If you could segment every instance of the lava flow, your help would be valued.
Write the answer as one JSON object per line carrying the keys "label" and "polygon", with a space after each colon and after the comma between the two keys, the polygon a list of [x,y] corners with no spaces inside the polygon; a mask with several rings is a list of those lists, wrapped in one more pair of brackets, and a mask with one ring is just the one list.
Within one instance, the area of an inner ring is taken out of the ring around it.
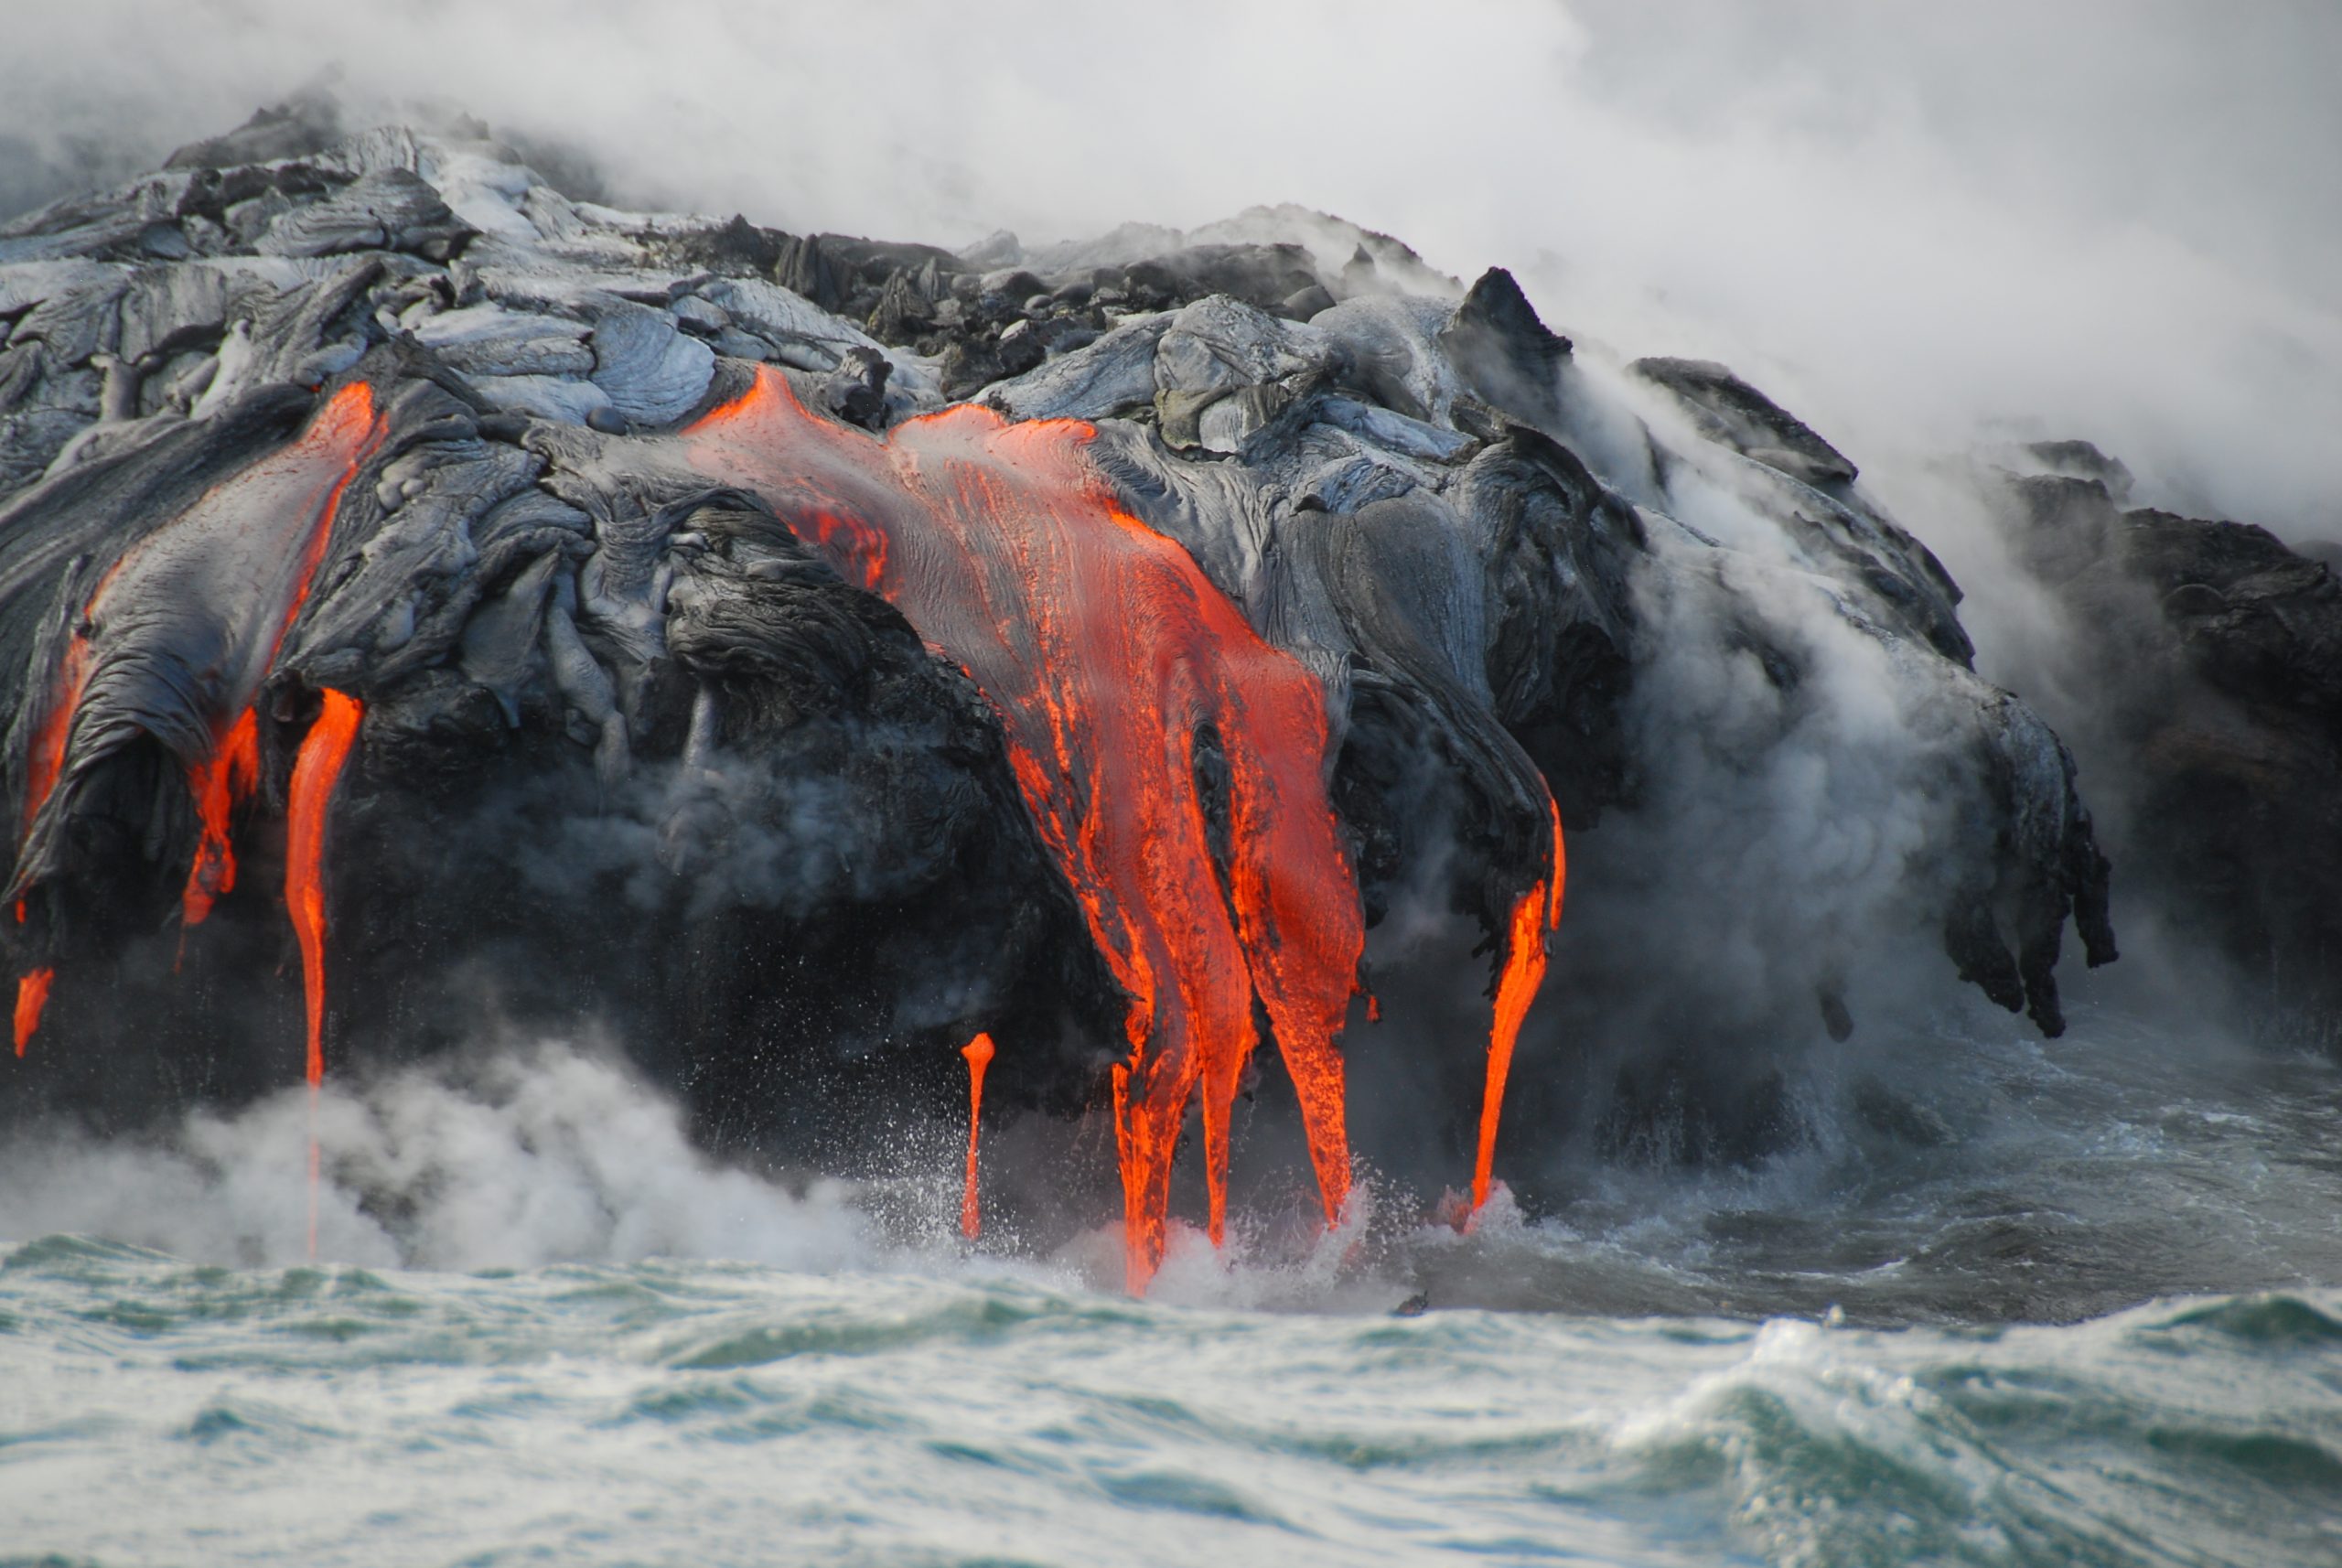
{"label": "lava flow", "polygon": [[[72,728],[72,712],[82,698],[82,681],[89,679],[89,640],[77,631],[66,642],[66,659],[56,672],[56,687],[49,694],[49,705],[33,732],[33,743],[24,757],[24,816],[16,832],[16,855],[24,854],[24,845],[33,832],[33,822],[56,783],[56,777],[66,763],[66,730]],[[24,1042],[31,1035],[24,1021],[24,1006],[16,1005],[16,1056],[24,1056]],[[27,922],[23,896],[16,897],[16,924]],[[33,1028],[40,1025],[40,1006],[33,1006]],[[50,993],[46,983],[42,983],[42,998]]]}
{"label": "lava flow", "polygon": [[37,1032],[54,977],[54,970],[41,966],[20,977],[14,1014],[14,1042],[16,1058],[23,1058],[31,1037]]}
{"label": "lava flow", "polygon": [[[1115,1074],[1130,1286],[1142,1289],[1163,1256],[1173,1154],[1189,1101],[1200,1096],[1211,1238],[1223,1236],[1230,1115],[1255,1039],[1256,994],[1296,1089],[1327,1219],[1338,1218],[1351,1182],[1337,1035],[1356,984],[1364,933],[1359,892],[1328,800],[1329,733],[1324,689],[1301,663],[1265,642],[1181,546],[1133,516],[1083,456],[1095,428],[1069,419],[1008,424],[991,410],[965,404],[905,423],[884,441],[811,415],[776,371],[762,366],[750,388],[682,433],[683,449],[700,470],[756,493],[850,580],[893,601],[930,643],[962,664],[1001,713],[1019,789],[1129,1004],[1125,1026],[1131,1058]],[[1213,731],[1229,769],[1230,861],[1224,878],[1212,853],[1197,773],[1198,735]]]}
{"label": "lava flow", "polygon": [[1548,798],[1553,861],[1549,877],[1534,885],[1514,906],[1507,932],[1504,960],[1496,994],[1472,1191],[1472,1212],[1477,1213],[1488,1199],[1502,1100],[1513,1051],[1522,1022],[1542,983],[1547,964],[1546,935],[1559,924],[1567,863],[1558,811]]}
{"label": "lava flow", "polygon": [[[257,730],[251,705],[306,600],[345,489],[388,435],[370,385],[353,381],[329,397],[294,440],[213,488],[127,550],[103,575],[71,631],[25,763],[24,832],[12,892],[19,924],[27,920],[26,894],[55,866],[38,853],[55,817],[70,814],[78,783],[143,733],[151,735],[177,756],[185,770],[200,832],[181,900],[183,923],[199,924],[235,878],[229,817],[258,784]],[[21,983],[17,1014],[19,1051],[40,1010]]]}
{"label": "lava flow", "polygon": [[88,674],[90,645],[83,634],[72,632],[50,696],[49,705],[33,736],[28,756],[23,823],[27,834],[53,789],[62,767],[70,724]]}
{"label": "lava flow", "polygon": [[982,1233],[978,1176],[978,1133],[985,1071],[994,1054],[994,1046],[988,1033],[978,1033],[961,1052],[967,1061],[970,1081],[970,1109],[965,1175],[962,1209],[962,1228],[964,1235],[972,1241]]}
{"label": "lava flow", "polygon": [[[33,736],[28,755],[21,844],[28,836],[40,809],[53,789],[62,765],[68,731],[87,672],[89,644],[78,630],[70,637],[48,708]],[[43,965],[20,976],[13,1017],[14,1051],[17,1058],[24,1058],[30,1040],[38,1031],[54,978],[54,968]],[[20,895],[14,903],[14,917],[20,926],[28,920],[26,901]]]}
{"label": "lava flow", "polygon": [[356,737],[363,709],[355,698],[327,689],[319,714],[302,741],[289,787],[285,898],[295,932],[303,961],[306,1027],[306,1073],[313,1089],[323,1077],[322,1028],[325,1007],[325,942],[327,929],[323,884],[324,838],[331,797]]}
{"label": "lava flow", "polygon": [[182,920],[187,927],[202,923],[217,898],[234,888],[236,866],[230,830],[231,811],[253,793],[260,778],[256,714],[247,707],[231,726],[225,739],[209,756],[189,768],[189,781],[200,824],[200,838],[182,897]]}

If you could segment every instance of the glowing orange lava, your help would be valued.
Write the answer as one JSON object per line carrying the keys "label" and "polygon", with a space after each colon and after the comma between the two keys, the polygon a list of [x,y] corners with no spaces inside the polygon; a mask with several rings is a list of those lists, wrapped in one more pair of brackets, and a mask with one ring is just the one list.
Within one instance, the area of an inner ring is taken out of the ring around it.
{"label": "glowing orange lava", "polygon": [[[53,788],[61,768],[70,725],[87,675],[89,644],[78,631],[71,635],[46,710],[30,741],[20,846]],[[54,977],[53,968],[40,967],[20,977],[14,1017],[14,1043],[16,1058],[24,1058],[29,1041],[37,1032]],[[26,902],[21,897],[13,904],[16,921],[22,926],[29,918]]]}
{"label": "glowing orange lava", "polygon": [[962,1209],[962,1229],[966,1239],[976,1240],[981,1232],[978,1171],[978,1133],[985,1071],[994,1054],[994,1046],[988,1033],[979,1033],[961,1051],[968,1065],[970,1083],[970,1109],[965,1175]]}
{"label": "glowing orange lava", "polygon": [[[19,925],[28,921],[22,854],[61,787],[125,740],[129,726],[100,724],[95,738],[76,737],[83,699],[118,681],[136,684],[161,679],[192,686],[197,702],[186,731],[159,737],[178,753],[200,828],[181,904],[184,925],[199,924],[235,880],[230,814],[258,785],[257,729],[250,705],[297,618],[330,542],[331,525],[346,489],[389,434],[368,383],[354,381],[335,392],[293,441],[203,493],[188,509],[150,532],[108,568],[78,618],[28,747],[15,910]],[[177,614],[212,612],[199,663],[170,641],[187,629],[184,620],[153,615],[158,606]],[[19,1034],[28,1034],[20,983]]]}
{"label": "glowing orange lava", "polygon": [[353,745],[362,715],[362,703],[340,692],[326,690],[320,713],[302,742],[292,775],[288,802],[285,900],[302,954],[306,1020],[306,1078],[314,1089],[323,1077],[322,1030],[325,1007],[325,943],[327,929],[323,881],[324,838],[332,794]]}
{"label": "glowing orange lava", "polygon": [[303,607],[330,542],[331,524],[342,497],[362,464],[379,449],[389,430],[376,410],[371,385],[355,381],[339,389],[314,418],[290,453],[296,456],[343,456],[340,471],[321,506],[310,521],[301,547],[299,570],[289,602],[269,647],[271,663]]}
{"label": "glowing orange lava", "polygon": [[20,978],[14,1014],[15,1055],[20,1059],[25,1056],[29,1040],[37,1031],[55,976],[52,968],[41,967],[31,971]]}
{"label": "glowing orange lava", "polygon": [[[1092,937],[1131,1003],[1124,1025],[1131,1056],[1114,1075],[1130,1287],[1142,1290],[1163,1255],[1173,1154],[1189,1101],[1200,1098],[1211,1237],[1223,1236],[1231,1112],[1255,1038],[1256,995],[1296,1089],[1327,1222],[1338,1218],[1351,1183],[1337,1036],[1354,988],[1364,937],[1359,894],[1328,799],[1329,731],[1324,689],[1301,663],[1265,642],[1181,546],[1132,515],[1083,455],[1095,427],[1069,419],[1008,424],[989,409],[964,404],[903,424],[885,441],[810,414],[777,371],[761,366],[747,392],[699,420],[679,439],[700,470],[755,493],[850,581],[880,593],[974,679],[1002,715],[1016,780],[1036,826],[1081,905]],[[1198,731],[1213,729],[1228,765],[1231,852],[1225,882],[1212,854],[1196,771]]]}
{"label": "glowing orange lava", "polygon": [[182,897],[182,922],[189,927],[203,922],[217,898],[234,888],[236,865],[230,832],[231,811],[254,793],[259,777],[257,715],[249,707],[238,718],[222,743],[208,757],[189,769],[189,784],[200,823],[200,839]]}
{"label": "glowing orange lava", "polygon": [[1513,1051],[1522,1022],[1542,983],[1547,965],[1546,935],[1559,924],[1566,867],[1563,834],[1557,811],[1548,798],[1553,858],[1550,877],[1537,884],[1515,904],[1507,933],[1505,955],[1497,990],[1472,1189],[1472,1211],[1477,1212],[1488,1199],[1501,1104]]}
{"label": "glowing orange lava", "polygon": [[27,760],[23,827],[27,833],[35,818],[53,789],[62,766],[71,720],[87,678],[90,649],[87,639],[79,632],[72,633],[50,694],[48,706],[32,737]]}

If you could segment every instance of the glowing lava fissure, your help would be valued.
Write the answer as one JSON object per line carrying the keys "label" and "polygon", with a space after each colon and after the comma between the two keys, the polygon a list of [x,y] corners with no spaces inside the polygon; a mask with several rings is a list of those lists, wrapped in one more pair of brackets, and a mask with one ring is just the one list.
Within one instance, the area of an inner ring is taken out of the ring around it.
{"label": "glowing lava fissure", "polygon": [[970,1103],[966,1164],[962,1208],[962,1227],[964,1237],[973,1241],[981,1235],[981,1210],[979,1191],[978,1141],[984,1075],[996,1049],[989,1033],[979,1033],[961,1051],[967,1063],[970,1081]]}
{"label": "glowing lava fissure", "polygon": [[[1329,728],[1324,689],[1300,662],[1268,644],[1182,547],[1134,517],[1083,455],[1095,427],[1069,419],[1008,424],[989,409],[964,404],[905,423],[882,440],[811,414],[779,374],[765,366],[746,392],[682,433],[682,448],[699,470],[756,494],[850,581],[882,595],[972,676],[1001,714],[1018,787],[1043,841],[1078,897],[1092,937],[1127,996],[1128,1063],[1115,1070],[1115,1098],[1131,1288],[1143,1289],[1164,1253],[1173,1154],[1189,1101],[1200,1097],[1211,1236],[1223,1236],[1231,1112],[1255,1039],[1256,994],[1295,1087],[1327,1222],[1339,1218],[1351,1183],[1337,1036],[1356,985],[1364,928],[1359,891],[1327,794]],[[1196,777],[1197,734],[1215,729],[1228,764],[1230,854],[1223,889]]]}
{"label": "glowing lava fissure", "polygon": [[1547,965],[1546,936],[1558,926],[1566,876],[1566,858],[1559,812],[1548,796],[1552,861],[1549,876],[1534,886],[1514,904],[1504,941],[1502,964],[1497,986],[1472,1189],[1472,1211],[1476,1213],[1487,1201],[1491,1187],[1494,1151],[1504,1092],[1520,1029],[1542,983]]}
{"label": "glowing lava fissure", "polygon": [[322,708],[300,746],[289,787],[285,899],[295,932],[303,964],[306,1029],[306,1072],[312,1089],[321,1082],[324,1066],[322,1036],[326,1001],[325,950],[327,926],[324,879],[325,834],[332,795],[355,741],[363,713],[361,703],[329,688],[322,693]]}
{"label": "glowing lava fissure", "polygon": [[[346,488],[389,434],[370,384],[356,380],[330,395],[295,438],[203,493],[188,510],[148,534],[109,567],[75,620],[24,762],[23,832],[12,891],[19,924],[27,920],[25,896],[45,873],[39,840],[69,802],[75,782],[144,732],[164,743],[184,767],[199,831],[180,906],[185,925],[199,924],[235,882],[230,816],[259,785],[258,723],[251,706],[308,596]],[[19,983],[18,1055],[41,1010]]]}

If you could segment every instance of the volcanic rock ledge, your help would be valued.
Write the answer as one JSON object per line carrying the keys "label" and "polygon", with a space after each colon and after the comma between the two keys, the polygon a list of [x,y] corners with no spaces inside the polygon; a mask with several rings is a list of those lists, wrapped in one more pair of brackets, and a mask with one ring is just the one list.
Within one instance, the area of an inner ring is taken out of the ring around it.
{"label": "volcanic rock ledge", "polygon": [[2332,1044],[2342,988],[2342,912],[2330,894],[2342,870],[2342,586],[2332,545],[2322,558],[2295,551],[2261,527],[2132,506],[2128,468],[2088,442],[2057,440],[1991,455],[1971,467],[2017,561],[2066,613],[2047,698],[2109,806],[2106,827],[2129,881],[2188,951],[2221,957],[2258,1017]]}
{"label": "volcanic rock ledge", "polygon": [[[118,1117],[195,1093],[247,1094],[297,1073],[278,899],[285,781],[324,692],[355,697],[365,716],[330,828],[331,1055],[389,1060],[471,1038],[484,1005],[509,1018],[599,1016],[695,1101],[717,1135],[833,1138],[875,1099],[951,1101],[959,1046],[982,1028],[1000,1041],[991,1102],[1077,1108],[1110,1093],[1127,998],[1021,789],[1000,700],[839,560],[841,513],[794,511],[690,463],[682,433],[762,384],[838,424],[882,434],[961,401],[1002,422],[1072,421],[1101,497],[1182,547],[1259,635],[1323,686],[1332,801],[1369,924],[1408,899],[1466,916],[1498,946],[1568,832],[1621,811],[1693,860],[1645,868],[1677,895],[1571,908],[1626,986],[1696,972],[1719,1009],[1849,1027],[1846,992],[1880,956],[1940,943],[1961,975],[2056,1034],[2061,931],[2073,919],[2094,964],[2112,958],[2106,873],[2065,746],[2026,706],[1973,674],[1955,586],[1927,549],[1863,497],[1852,462],[1719,366],[1647,360],[1626,373],[1584,363],[1499,269],[1464,290],[1391,239],[1299,209],[1261,209],[1187,235],[1144,229],[1029,253],[1004,235],[967,253],[614,209],[564,196],[477,125],[339,134],[287,113],[180,154],[158,175],[0,227],[0,693],[17,847],[7,940],[18,971],[56,976],[11,1101],[62,1101]],[[293,537],[286,482],[238,484],[359,387],[369,413],[316,517],[314,573],[287,598],[250,573],[155,573],[147,597],[113,589],[124,562],[212,558],[203,535]],[[182,895],[209,839],[196,788],[244,709],[255,714],[252,775],[226,830],[244,866],[194,927]],[[1231,865],[1228,738],[1202,725],[1190,760],[1222,882]],[[1789,819],[1829,827],[1826,848],[1767,865],[1761,844]],[[1682,886],[1713,895],[1687,929]]]}

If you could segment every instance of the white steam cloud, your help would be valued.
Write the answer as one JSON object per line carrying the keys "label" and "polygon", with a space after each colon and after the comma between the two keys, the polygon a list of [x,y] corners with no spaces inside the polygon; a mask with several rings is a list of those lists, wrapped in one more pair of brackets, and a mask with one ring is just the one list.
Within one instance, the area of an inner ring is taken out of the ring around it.
{"label": "white steam cloud", "polygon": [[1801,0],[1756,6],[1714,0],[1495,0],[1466,5],[1207,0],[1178,12],[1020,0],[811,7],[727,0],[622,5],[579,0],[347,7],[300,0],[94,0],[16,10],[0,60],[0,198],[29,199],[80,168],[125,173],[330,71],[354,103],[381,109],[428,99],[468,109],[503,130],[582,147],[625,199],[748,215],[769,224],[965,242],[1003,225],[1037,242],[1137,220],[1195,225],[1253,202],[1301,201],[1401,235],[1457,274],[1509,263],[1551,319],[1623,351],[1724,358],[1850,452],[1924,535],[1929,495],[1896,477],[1984,433],[2082,435],[2121,453],[2145,482],[2141,499],[2264,522],[2294,538],[2342,534],[2342,14],[2319,0],[2272,0],[2240,10],[2165,0],[1874,7]]}
{"label": "white steam cloud", "polygon": [[363,1084],[328,1083],[312,1122],[306,1089],[295,1088],[228,1116],[197,1112],[158,1142],[96,1141],[55,1126],[16,1135],[0,1155],[0,1242],[67,1232],[94,1234],[206,1262],[249,1266],[294,1264],[307,1255],[309,1140],[313,1125],[320,1155],[317,1255],[335,1262],[461,1270],[670,1257],[722,1257],[799,1269],[832,1269],[875,1262],[884,1252],[872,1221],[842,1182],[818,1181],[801,1193],[744,1170],[719,1165],[692,1145],[674,1105],[606,1056],[551,1044],[491,1053],[468,1072],[414,1069]]}

